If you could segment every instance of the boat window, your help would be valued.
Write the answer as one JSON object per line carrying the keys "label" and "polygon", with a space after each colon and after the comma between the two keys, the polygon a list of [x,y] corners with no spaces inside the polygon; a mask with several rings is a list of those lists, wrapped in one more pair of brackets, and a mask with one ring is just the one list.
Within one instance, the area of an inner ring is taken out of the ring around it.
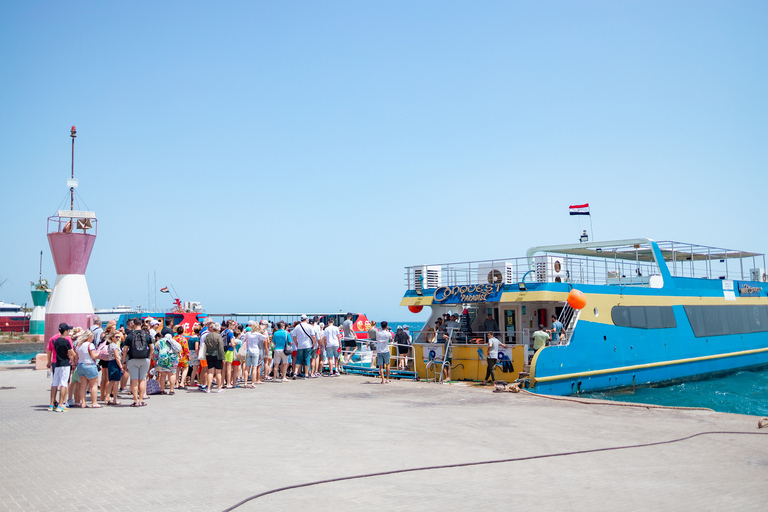
{"label": "boat window", "polygon": [[630,326],[640,328],[647,328],[646,318],[645,311],[645,307],[629,307],[630,315]]}
{"label": "boat window", "polygon": [[756,305],[741,306],[737,305],[725,305],[723,306],[685,306],[684,309],[696,337],[703,337],[733,334],[744,334],[758,332],[768,332],[768,306]]}
{"label": "boat window", "polygon": [[611,311],[612,322],[617,326],[647,329],[676,328],[676,323],[673,310],[671,306],[614,306]]}

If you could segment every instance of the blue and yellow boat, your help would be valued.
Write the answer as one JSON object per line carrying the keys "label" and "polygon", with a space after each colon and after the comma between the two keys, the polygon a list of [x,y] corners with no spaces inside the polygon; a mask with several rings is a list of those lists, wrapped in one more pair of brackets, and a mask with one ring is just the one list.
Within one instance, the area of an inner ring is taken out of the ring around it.
{"label": "blue and yellow boat", "polygon": [[[512,363],[501,369],[504,380],[519,379],[539,394],[568,395],[580,392],[649,385],[700,378],[741,369],[768,366],[768,281],[764,254],[668,241],[662,242],[641,238],[635,239],[530,248],[524,258],[407,267],[406,271],[407,291],[401,303],[413,311],[430,306],[433,312],[424,329],[429,329],[448,312],[461,315],[461,329],[451,335],[452,353],[451,367],[454,379],[481,380],[484,376],[483,359],[489,330],[500,332]],[[429,356],[441,347],[431,331],[424,330],[416,340],[416,370],[422,378],[428,378]],[[587,304],[578,310],[570,306],[567,299],[574,289],[583,293]],[[552,339],[542,348],[533,349],[533,333],[543,331]],[[553,315],[564,327],[553,327]]]}

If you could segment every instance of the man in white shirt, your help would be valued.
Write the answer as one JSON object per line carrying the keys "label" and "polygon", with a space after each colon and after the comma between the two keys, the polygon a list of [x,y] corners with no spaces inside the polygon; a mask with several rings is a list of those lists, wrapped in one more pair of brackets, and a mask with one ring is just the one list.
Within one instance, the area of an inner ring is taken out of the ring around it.
{"label": "man in white shirt", "polygon": [[381,329],[377,332],[376,339],[376,363],[379,369],[382,384],[390,383],[390,358],[389,343],[393,337],[392,333],[388,328],[388,324],[386,321],[382,321],[380,325]]}
{"label": "man in white shirt", "polygon": [[[310,374],[311,352],[315,339],[313,327],[309,324],[307,315],[302,315],[300,324],[290,333],[296,343],[297,349],[293,356],[294,362],[293,379],[309,377],[314,377]],[[304,375],[300,375],[302,371]]]}
{"label": "man in white shirt", "polygon": [[324,346],[325,354],[328,359],[329,372],[329,376],[339,376],[338,362],[340,341],[342,336],[338,328],[334,324],[334,319],[331,315],[328,319],[328,325],[324,331]]}

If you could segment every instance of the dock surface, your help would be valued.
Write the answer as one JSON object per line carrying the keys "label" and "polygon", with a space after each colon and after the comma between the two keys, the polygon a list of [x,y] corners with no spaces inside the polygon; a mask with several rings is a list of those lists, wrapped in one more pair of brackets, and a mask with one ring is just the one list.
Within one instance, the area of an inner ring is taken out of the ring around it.
{"label": "dock surface", "polygon": [[[768,496],[768,437],[757,426],[759,417],[709,412],[575,403],[513,393],[493,393],[489,387],[396,381],[384,386],[372,378],[353,376],[262,384],[255,389],[238,389],[207,395],[194,390],[180,390],[173,396],[152,396],[145,408],[131,408],[126,394],[122,406],[53,413],[46,411],[50,382],[44,371],[0,366],[0,387],[15,387],[0,390],[0,511],[222,511],[253,495],[293,485],[387,471],[532,457],[527,460],[409,472],[341,481],[286,490],[257,498],[235,509],[239,512],[297,510],[328,511],[351,510],[443,511],[458,510],[763,510]],[[654,446],[620,448],[680,439],[703,432],[745,432],[750,434],[711,434]]]}

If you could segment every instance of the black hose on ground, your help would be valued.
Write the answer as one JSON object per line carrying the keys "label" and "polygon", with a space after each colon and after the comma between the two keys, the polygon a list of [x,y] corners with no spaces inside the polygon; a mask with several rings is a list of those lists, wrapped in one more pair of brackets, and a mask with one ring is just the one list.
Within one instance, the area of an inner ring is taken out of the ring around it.
{"label": "black hose on ground", "polygon": [[698,433],[672,440],[624,446],[592,449],[541,455],[494,460],[410,468],[335,478],[287,486],[267,491],[251,496],[224,510],[223,512],[229,512],[253,500],[275,493],[329,483],[397,474],[421,471],[485,465],[524,461],[610,451],[647,447],[669,444],[688,440],[699,436],[720,434],[731,435],[749,435],[768,436],[768,433],[754,432],[722,431],[711,431]]}

